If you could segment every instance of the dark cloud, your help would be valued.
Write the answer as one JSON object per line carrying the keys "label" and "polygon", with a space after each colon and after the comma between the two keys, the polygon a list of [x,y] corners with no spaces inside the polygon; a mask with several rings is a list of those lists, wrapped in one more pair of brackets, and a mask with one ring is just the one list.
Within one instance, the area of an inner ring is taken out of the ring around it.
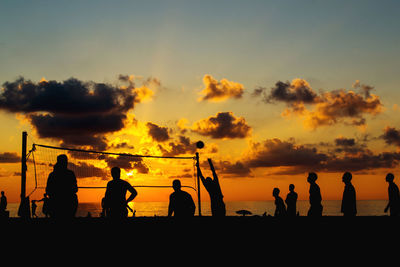
{"label": "dark cloud", "polygon": [[246,165],[252,168],[265,167],[294,166],[308,167],[313,168],[318,165],[327,160],[328,156],[326,154],[318,152],[316,148],[310,148],[287,141],[282,141],[276,138],[274,139],[268,139],[261,143],[257,143],[253,144],[249,158],[245,162]]}
{"label": "dark cloud", "polygon": [[80,161],[76,163],[70,162],[68,164],[68,168],[72,170],[75,174],[78,179],[95,177],[100,178],[104,180],[107,180],[109,175],[106,169],[100,168],[86,162],[80,162]]}
{"label": "dark cloud", "polygon": [[107,148],[107,139],[102,135],[111,132],[118,131],[124,127],[124,121],[126,117],[124,114],[87,115],[82,115],[81,117],[58,115],[52,115],[30,114],[28,117],[35,128],[40,137],[45,138],[54,138],[62,141],[62,145],[66,147],[74,147],[89,146],[95,149],[103,150]]}
{"label": "dark cloud", "polygon": [[134,149],[134,146],[131,145],[127,142],[125,141],[121,141],[123,142],[120,142],[116,144],[112,144],[111,147],[118,149],[123,149],[121,148],[128,149]]}
{"label": "dark cloud", "polygon": [[35,83],[21,77],[13,82],[4,82],[0,97],[0,109],[10,112],[25,114],[32,124],[40,137],[55,139],[61,141],[64,145],[79,146],[90,146],[94,148],[105,149],[106,143],[105,134],[117,131],[124,127],[128,111],[134,108],[135,104],[140,102],[146,94],[147,90],[137,91],[133,83],[120,76],[120,82],[128,82],[127,86],[120,87],[103,83],[97,83],[92,81],[86,82],[71,78],[62,82],[52,81],[43,81]]}
{"label": "dark cloud", "polygon": [[368,149],[352,155],[348,153],[342,157],[338,157],[332,156],[325,163],[320,166],[320,170],[326,172],[335,172],[356,171],[360,171],[377,169],[382,168],[393,168],[399,165],[400,157],[400,153],[384,152],[379,154],[375,154]]}
{"label": "dark cloud", "polygon": [[164,142],[170,139],[169,133],[169,129],[166,127],[162,127],[150,122],[149,121],[146,125],[148,129],[148,133],[152,138],[155,141],[160,142]]}
{"label": "dark cloud", "polygon": [[[118,155],[112,155],[92,153],[88,153],[77,151],[68,151],[68,154],[72,157],[68,164],[72,164],[70,169],[80,171],[79,176],[83,178],[88,177],[94,176],[99,177],[106,177],[109,173],[112,167],[118,167],[127,171],[135,169],[140,173],[144,173],[145,174],[149,172],[149,168],[144,161],[142,157],[138,157]],[[86,160],[104,162],[108,166],[102,169],[95,166],[88,162]],[[97,175],[93,175],[94,172]]]}
{"label": "dark cloud", "polygon": [[180,135],[177,141],[170,142],[169,141],[168,146],[163,145],[159,145],[159,148],[164,156],[175,156],[189,154],[193,155],[196,151],[196,142],[192,142],[189,137],[181,136]]}
{"label": "dark cloud", "polygon": [[52,81],[42,81],[38,83],[32,82],[21,77],[13,82],[5,82],[3,85],[3,90],[0,96],[0,108],[12,112],[20,112],[24,113],[39,112],[48,112],[56,114],[101,114],[120,111],[118,112],[126,111],[134,107],[135,99],[135,93],[131,90],[121,89],[114,86],[102,83],[91,82],[84,82],[74,78],[71,78],[62,82]]}
{"label": "dark cloud", "polygon": [[383,168],[393,168],[398,166],[400,162],[400,153],[394,152],[384,152],[376,154],[360,145],[351,141],[337,138],[335,141],[339,140],[339,146],[344,147],[339,151],[345,153],[335,153],[337,150],[329,152],[324,152],[318,151],[317,146],[312,148],[296,144],[292,141],[282,141],[279,139],[268,139],[261,143],[254,143],[246,161],[244,159],[244,165],[251,168],[272,167],[283,167],[273,173],[279,175],[301,174],[312,171],[331,172],[341,172],[350,171],[354,172],[371,170]]}
{"label": "dark cloud", "polygon": [[395,145],[398,147],[400,147],[400,131],[395,128],[394,128],[387,126],[384,130],[384,134],[380,137],[384,139],[387,144],[391,145]]}
{"label": "dark cloud", "polygon": [[17,163],[21,162],[21,158],[20,157],[17,153],[13,152],[2,152],[4,153],[0,153],[0,163]]}
{"label": "dark cloud", "polygon": [[235,138],[244,138],[249,136],[251,132],[251,127],[247,123],[243,117],[235,117],[232,112],[220,112],[215,116],[211,116],[207,118],[194,123],[192,131],[200,134],[206,136],[219,139],[226,138],[232,139]]}
{"label": "dark cloud", "polygon": [[251,169],[242,162],[241,161],[237,161],[234,163],[232,163],[228,161],[221,161],[216,164],[217,172],[219,174],[221,174],[225,176],[223,177],[242,178],[246,178],[253,177],[251,173]]}
{"label": "dark cloud", "polygon": [[104,155],[103,158],[107,164],[110,169],[114,167],[118,167],[127,171],[129,171],[135,169],[140,173],[145,174],[149,173],[149,168],[145,163],[142,157],[122,156],[121,155],[115,156],[108,156]]}
{"label": "dark cloud", "polygon": [[355,146],[355,139],[353,138],[349,138],[339,137],[334,140],[334,141],[336,145],[337,146],[341,146],[346,147]]}
{"label": "dark cloud", "polygon": [[286,82],[278,81],[273,88],[271,88],[269,95],[266,94],[265,89],[259,88],[254,91],[253,95],[257,96],[258,95],[262,95],[264,101],[270,103],[270,102],[279,101],[289,103],[296,103],[300,102],[305,103],[315,103],[319,101],[317,94],[313,91],[308,82],[302,79],[295,79],[291,82]]}

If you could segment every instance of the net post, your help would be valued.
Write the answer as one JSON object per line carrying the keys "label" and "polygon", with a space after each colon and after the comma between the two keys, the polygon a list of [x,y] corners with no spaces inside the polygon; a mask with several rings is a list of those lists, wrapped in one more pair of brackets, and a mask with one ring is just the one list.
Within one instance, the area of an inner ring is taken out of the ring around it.
{"label": "net post", "polygon": [[[201,213],[201,200],[200,196],[201,198],[200,191],[200,174],[197,170],[196,174],[197,172],[197,189],[198,205],[198,216],[202,216]],[[196,164],[200,165],[199,158],[199,154],[200,153],[196,152]]]}
{"label": "net post", "polygon": [[18,211],[18,215],[22,218],[26,218],[24,219],[30,218],[30,207],[29,198],[26,197],[26,173],[27,167],[26,163],[27,147],[27,132],[25,131],[23,132],[22,133],[22,142],[21,163],[21,194],[20,196],[21,200],[20,205]]}

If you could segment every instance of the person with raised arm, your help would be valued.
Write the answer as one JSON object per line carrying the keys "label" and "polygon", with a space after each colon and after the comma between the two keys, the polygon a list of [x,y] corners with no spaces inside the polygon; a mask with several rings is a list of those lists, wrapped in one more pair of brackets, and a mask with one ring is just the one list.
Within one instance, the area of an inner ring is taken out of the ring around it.
{"label": "person with raised arm", "polygon": [[216,172],[211,159],[208,159],[208,162],[213,175],[213,179],[210,177],[204,178],[203,174],[202,173],[198,161],[196,164],[198,173],[203,184],[209,194],[210,197],[211,207],[212,216],[218,217],[222,217],[226,215],[226,209],[225,204],[223,200],[223,196],[219,181],[218,176]]}

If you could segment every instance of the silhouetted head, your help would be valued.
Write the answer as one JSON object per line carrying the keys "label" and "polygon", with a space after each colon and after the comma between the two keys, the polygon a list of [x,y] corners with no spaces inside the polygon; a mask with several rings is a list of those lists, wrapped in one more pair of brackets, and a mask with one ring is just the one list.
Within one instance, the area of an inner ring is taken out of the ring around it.
{"label": "silhouetted head", "polygon": [[120,179],[120,173],[121,171],[119,167],[113,167],[111,170],[111,174],[113,178],[113,179],[117,180],[115,179]]}
{"label": "silhouetted head", "polygon": [[205,180],[206,183],[209,184],[213,182],[213,181],[211,177],[207,177]]}
{"label": "silhouetted head", "polygon": [[175,191],[180,191],[181,189],[181,184],[180,180],[176,179],[173,181],[173,182],[172,186]]}
{"label": "silhouetted head", "polygon": [[347,183],[351,181],[352,179],[352,174],[350,172],[346,172],[343,174],[342,181],[345,183]]}
{"label": "silhouetted head", "polygon": [[274,188],[273,191],[273,195],[274,197],[278,197],[280,192],[279,188]]}
{"label": "silhouetted head", "polygon": [[57,163],[56,163],[58,168],[62,169],[66,169],[68,164],[68,159],[66,155],[65,154],[61,154],[57,156]]}
{"label": "silhouetted head", "polygon": [[289,187],[289,191],[293,191],[295,187],[293,184],[290,184]]}
{"label": "silhouetted head", "polygon": [[318,178],[316,173],[312,172],[310,172],[307,179],[308,182],[311,183],[315,182],[317,179]]}
{"label": "silhouetted head", "polygon": [[4,196],[4,191],[1,191],[1,195]]}
{"label": "silhouetted head", "polygon": [[392,173],[388,173],[386,176],[386,181],[389,182],[393,182],[394,178],[394,175]]}

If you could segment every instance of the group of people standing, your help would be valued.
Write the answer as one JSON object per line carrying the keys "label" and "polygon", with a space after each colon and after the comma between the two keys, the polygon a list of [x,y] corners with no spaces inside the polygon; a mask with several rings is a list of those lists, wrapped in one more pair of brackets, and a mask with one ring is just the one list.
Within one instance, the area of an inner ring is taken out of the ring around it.
{"label": "group of people standing", "polygon": [[[78,205],[77,191],[78,192],[77,180],[74,172],[67,168],[68,163],[68,159],[66,155],[62,154],[57,157],[57,161],[52,172],[49,175],[43,200],[45,209],[43,209],[46,216],[48,215],[53,218],[62,219],[71,218],[75,216]],[[108,182],[105,194],[102,200],[102,216],[119,219],[128,217],[128,203],[134,199],[138,194],[135,188],[128,182],[121,179],[121,171],[119,167],[112,167],[111,172],[112,180]],[[194,216],[196,206],[190,194],[182,190],[181,181],[177,179],[171,184],[174,190],[169,199],[168,216],[183,217]],[[218,178],[210,158],[208,161],[213,174],[213,178],[209,177],[205,178],[202,174],[199,166],[197,163],[197,171],[199,172],[200,178],[204,186],[210,194],[212,215],[215,216],[225,216],[226,212],[223,197]],[[126,198],[127,191],[131,194]],[[35,200],[32,204],[36,208]]]}
{"label": "group of people standing", "polygon": [[[74,218],[78,205],[77,191],[78,191],[77,181],[74,172],[67,168],[68,163],[68,159],[66,155],[62,154],[57,157],[57,162],[54,166],[54,170],[49,175],[47,183],[45,196],[43,200],[46,207],[46,216],[57,218]],[[126,181],[121,179],[121,171],[119,167],[115,167],[111,169],[112,180],[108,182],[106,191],[102,203],[102,216],[121,219],[128,217],[128,203],[134,199],[138,194],[134,187]],[[222,192],[219,182],[218,176],[212,163],[211,159],[207,159],[214,178],[209,177],[205,178],[202,173],[199,163],[196,164],[197,171],[200,178],[210,197],[211,210],[212,216],[218,217],[222,217],[226,215],[226,210]],[[182,190],[180,180],[174,180],[172,184],[174,191],[169,197],[168,216],[183,217],[187,217],[194,216],[196,207],[190,194]],[[274,215],[278,217],[285,216],[299,216],[296,206],[298,194],[294,191],[295,187],[292,183],[289,187],[289,192],[284,202],[279,195],[280,191],[277,187],[273,189],[273,195],[276,207]],[[356,191],[351,182],[352,178],[352,174],[346,171],[341,178],[345,185],[342,200],[341,211],[344,216],[355,216],[357,213],[356,196]],[[315,217],[322,216],[323,210],[321,193],[320,188],[316,182],[318,178],[316,173],[312,172],[307,176],[307,181],[310,185],[309,190],[309,199],[310,207],[308,211],[307,216]],[[400,216],[400,196],[398,187],[393,181],[395,176],[390,173],[386,175],[386,180],[389,184],[388,190],[389,200],[384,212],[390,210],[390,216]],[[131,194],[126,198],[127,191]]]}
{"label": "group of people standing", "polygon": [[[294,192],[294,186],[292,183],[289,187],[289,192],[284,203],[283,199],[279,195],[280,190],[277,188],[273,188],[273,195],[275,199],[275,205],[276,207],[274,215],[277,217],[288,216],[298,216],[296,205],[298,196],[296,192]],[[345,172],[342,177],[342,181],[345,185],[341,205],[341,213],[347,217],[356,216],[357,212],[356,196],[356,192],[355,188],[351,182],[352,178],[352,174],[349,172]],[[320,188],[316,182],[318,178],[317,173],[312,172],[307,176],[307,181],[310,185],[309,192],[309,199],[310,207],[306,216],[315,217],[322,216],[323,209]],[[398,187],[394,182],[394,176],[391,172],[386,175],[386,180],[389,184],[388,190],[389,202],[383,212],[390,210],[390,216],[400,216],[400,195]]]}

